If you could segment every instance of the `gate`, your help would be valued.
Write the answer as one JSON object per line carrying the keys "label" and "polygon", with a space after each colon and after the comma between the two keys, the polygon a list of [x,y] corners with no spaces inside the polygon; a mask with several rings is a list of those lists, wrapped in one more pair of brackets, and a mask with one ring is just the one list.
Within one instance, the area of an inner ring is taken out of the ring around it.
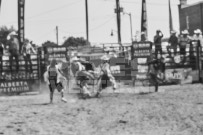
{"label": "gate", "polygon": [[[19,68],[18,72],[17,73],[16,63],[14,59],[13,61],[13,65],[14,66],[10,67],[10,61],[11,61],[8,54],[2,56],[2,64],[2,68],[0,71],[0,95],[8,95],[17,94],[25,92],[31,92],[39,89],[40,83],[39,78],[40,80],[40,61],[39,56],[40,55],[36,54],[31,55],[32,67],[32,72],[27,68],[26,67],[26,66],[29,67],[31,66],[26,65],[26,60],[21,56],[19,56],[19,62],[18,60]],[[11,67],[12,69],[13,72],[11,72]]]}

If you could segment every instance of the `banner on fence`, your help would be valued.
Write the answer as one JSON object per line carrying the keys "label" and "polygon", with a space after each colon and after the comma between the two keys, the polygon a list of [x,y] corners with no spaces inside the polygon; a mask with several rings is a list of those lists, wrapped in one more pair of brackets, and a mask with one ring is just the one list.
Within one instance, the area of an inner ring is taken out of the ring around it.
{"label": "banner on fence", "polygon": [[152,45],[152,43],[150,42],[133,42],[132,49],[131,48],[132,54],[131,52],[132,56],[132,60],[131,64],[132,68],[131,75],[137,79],[140,80],[147,79],[147,77],[148,67],[147,62],[151,55]]}
{"label": "banner on fence", "polygon": [[33,89],[33,85],[40,79],[40,72],[39,74],[40,69],[40,65],[38,57],[38,55],[31,55],[31,63],[30,63],[21,57],[19,57],[19,61],[17,61],[19,66],[19,70],[17,72],[17,66],[16,61],[11,61],[13,62],[13,66],[11,68],[11,62],[9,58],[9,56],[5,55],[2,58],[2,63],[3,61],[2,68],[0,78],[0,94],[5,93],[3,94],[8,94],[25,92],[29,92],[37,89]]}
{"label": "banner on fence", "polygon": [[17,81],[16,80],[14,81],[14,80],[12,81],[0,82],[0,93],[6,93],[4,94],[13,93],[27,92],[31,91],[31,84],[27,81],[23,80],[19,81],[21,80]]}
{"label": "banner on fence", "polygon": [[66,61],[68,57],[67,58],[68,54],[68,50],[67,47],[55,46],[53,47],[48,47],[44,48],[47,50],[45,50],[46,58],[45,59],[47,62],[52,60],[53,59],[59,60]]}

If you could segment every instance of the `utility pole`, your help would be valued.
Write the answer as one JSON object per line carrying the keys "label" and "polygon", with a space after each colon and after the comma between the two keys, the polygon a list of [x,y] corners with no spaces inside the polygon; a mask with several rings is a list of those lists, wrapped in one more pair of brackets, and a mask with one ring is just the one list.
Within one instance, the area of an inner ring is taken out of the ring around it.
{"label": "utility pole", "polygon": [[89,44],[89,30],[88,17],[88,0],[85,0],[86,10],[86,36],[87,44]]}
{"label": "utility pole", "polygon": [[130,22],[131,32],[131,39],[133,43],[133,39],[132,26],[132,20],[131,13],[129,13],[130,18]]}
{"label": "utility pole", "polygon": [[118,43],[121,44],[121,22],[120,19],[121,21],[120,13],[120,11],[121,13],[123,9],[121,7],[120,9],[120,4],[119,0],[116,0],[116,7],[115,12],[117,15],[117,23],[118,37]]}
{"label": "utility pole", "polygon": [[56,35],[57,45],[59,45],[58,38],[58,26],[56,26]]}

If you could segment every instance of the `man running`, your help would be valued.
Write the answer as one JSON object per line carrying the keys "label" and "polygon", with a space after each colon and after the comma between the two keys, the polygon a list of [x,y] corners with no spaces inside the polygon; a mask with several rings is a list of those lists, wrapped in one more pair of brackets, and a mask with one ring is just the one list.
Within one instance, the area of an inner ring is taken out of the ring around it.
{"label": "man running", "polygon": [[160,82],[164,82],[163,81],[165,77],[164,75],[165,69],[164,58],[160,56],[159,55],[157,59],[154,59],[148,62],[149,67],[149,71],[150,79],[151,83],[155,85],[155,92],[158,92],[158,87]]}
{"label": "man running", "polygon": [[54,59],[53,59],[50,64],[51,65],[47,67],[47,71],[44,76],[45,80],[48,84],[50,91],[50,103],[53,103],[53,98],[54,90],[57,89],[59,93],[60,91],[61,93],[61,99],[63,102],[67,102],[67,101],[64,97],[64,88],[60,80],[61,79],[67,80],[66,79],[66,78],[62,76],[56,64],[57,64],[56,60]]}
{"label": "man running", "polygon": [[105,55],[101,57],[102,62],[101,66],[100,64],[99,66],[101,73],[100,73],[102,77],[101,80],[101,84],[99,85],[101,85],[99,90],[98,91],[96,95],[97,96],[100,94],[101,90],[107,87],[107,81],[110,81],[113,87],[113,89],[114,91],[117,87],[117,85],[114,77],[111,72],[109,62],[110,58],[106,55]]}

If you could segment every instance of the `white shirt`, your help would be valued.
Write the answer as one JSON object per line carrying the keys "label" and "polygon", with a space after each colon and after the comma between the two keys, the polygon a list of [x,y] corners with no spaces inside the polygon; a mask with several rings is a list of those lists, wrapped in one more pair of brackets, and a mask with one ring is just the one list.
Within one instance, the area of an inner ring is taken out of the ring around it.
{"label": "white shirt", "polygon": [[36,52],[33,47],[30,43],[28,43],[23,47],[25,47],[25,51],[27,51],[22,53],[31,54],[31,50],[34,51],[32,52],[36,54]]}
{"label": "white shirt", "polygon": [[85,70],[85,66],[80,63],[81,62],[75,62],[78,64],[79,68],[78,72],[79,71]]}
{"label": "white shirt", "polygon": [[203,45],[203,39],[202,35],[196,36],[198,35],[194,35],[193,38],[193,40],[199,40],[201,45],[202,47]]}

